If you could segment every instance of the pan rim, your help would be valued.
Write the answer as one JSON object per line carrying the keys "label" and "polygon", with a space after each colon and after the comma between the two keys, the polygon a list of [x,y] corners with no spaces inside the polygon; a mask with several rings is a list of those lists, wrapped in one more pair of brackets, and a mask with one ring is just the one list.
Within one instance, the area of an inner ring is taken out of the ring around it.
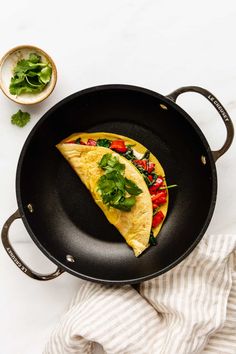
{"label": "pan rim", "polygon": [[[27,231],[33,241],[44,254],[48,258],[55,264],[67,272],[82,279],[100,283],[113,285],[118,284],[122,285],[139,283],[161,275],[173,268],[180,263],[190,254],[200,241],[204,235],[207,228],[210,222],[215,208],[217,192],[217,175],[216,168],[210,147],[206,138],[200,128],[190,115],[174,102],[171,99],[156,92],[142,87],[124,84],[107,84],[105,85],[94,86],[76,92],[64,98],[50,108],[39,120],[35,125],[29,134],[22,148],[17,165],[15,186],[16,190],[16,196],[20,214]],[[21,198],[20,183],[20,178],[24,157],[31,140],[41,124],[50,117],[51,113],[72,100],[76,97],[87,94],[111,89],[114,90],[120,89],[139,92],[149,95],[160,100],[169,105],[183,116],[194,129],[204,146],[206,150],[207,155],[211,170],[212,178],[212,199],[207,216],[200,232],[195,240],[189,248],[179,257],[169,265],[162,269],[151,274],[130,279],[119,280],[109,279],[104,279],[83,274],[70,268],[51,255],[49,251],[41,244],[29,225]]]}

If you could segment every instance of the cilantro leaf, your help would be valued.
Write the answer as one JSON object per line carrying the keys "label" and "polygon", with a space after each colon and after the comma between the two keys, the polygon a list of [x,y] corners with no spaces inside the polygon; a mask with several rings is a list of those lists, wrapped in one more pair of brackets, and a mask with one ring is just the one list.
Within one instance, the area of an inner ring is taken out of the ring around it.
{"label": "cilantro leaf", "polygon": [[52,68],[49,66],[47,66],[43,68],[38,75],[39,76],[39,80],[44,84],[46,84],[50,81],[52,72]]}
{"label": "cilantro leaf", "polygon": [[25,78],[27,83],[31,86],[34,87],[38,88],[42,86],[42,83],[39,82],[32,78],[29,79],[27,76]]}
{"label": "cilantro leaf", "polygon": [[125,198],[122,200],[118,202],[120,203],[114,204],[112,202],[111,206],[117,209],[119,209],[125,211],[130,211],[132,207],[133,207],[136,202],[136,198],[133,196],[129,196],[131,197]]}
{"label": "cilantro leaf", "polygon": [[30,53],[28,59],[23,59],[17,62],[17,64],[13,71],[14,76],[11,79],[9,89],[10,93],[14,95],[20,95],[24,93],[32,93],[32,94],[41,92],[50,81],[52,73],[52,69],[50,64],[41,61],[41,56],[35,53]]}
{"label": "cilantro leaf", "polygon": [[104,155],[103,156],[99,164],[99,165],[102,169],[107,171],[107,172],[115,170],[116,171],[120,172],[124,170],[125,169],[125,165],[119,162],[117,157],[115,156],[113,157],[111,153],[108,153]]}
{"label": "cilantro leaf", "polygon": [[15,75],[17,75],[19,77],[23,77],[25,76],[25,72],[30,69],[29,62],[25,59],[23,59],[19,61],[13,71]]}
{"label": "cilantro leaf", "polygon": [[135,196],[140,194],[141,192],[142,194],[142,191],[134,182],[129,179],[125,178],[125,190],[131,195],[135,195]]}
{"label": "cilantro leaf", "polygon": [[133,181],[129,179],[124,176],[125,165],[119,162],[118,158],[110,153],[104,154],[98,165],[105,171],[105,174],[100,177],[97,184],[99,193],[100,193],[104,204],[108,204],[108,206],[125,211],[130,211],[133,206],[136,202],[135,196],[139,195],[142,191]]}
{"label": "cilantro leaf", "polygon": [[41,61],[41,57],[36,53],[30,53],[29,58],[29,60],[33,63],[39,63]]}
{"label": "cilantro leaf", "polygon": [[18,110],[18,112],[12,115],[11,118],[11,123],[16,125],[20,127],[23,127],[29,122],[30,118],[30,114],[27,112],[23,112],[20,110]]}

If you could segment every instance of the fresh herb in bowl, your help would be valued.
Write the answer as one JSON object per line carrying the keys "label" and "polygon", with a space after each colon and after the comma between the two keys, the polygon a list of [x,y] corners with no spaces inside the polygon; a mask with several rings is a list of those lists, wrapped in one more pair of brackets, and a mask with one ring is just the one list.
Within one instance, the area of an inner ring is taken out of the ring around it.
{"label": "fresh herb in bowl", "polygon": [[50,82],[52,73],[52,68],[50,64],[42,61],[41,56],[35,53],[30,53],[28,59],[23,59],[17,62],[17,64],[13,70],[14,75],[11,79],[10,83],[9,90],[12,95],[16,95],[18,96],[24,93],[38,93],[43,91],[46,85]]}

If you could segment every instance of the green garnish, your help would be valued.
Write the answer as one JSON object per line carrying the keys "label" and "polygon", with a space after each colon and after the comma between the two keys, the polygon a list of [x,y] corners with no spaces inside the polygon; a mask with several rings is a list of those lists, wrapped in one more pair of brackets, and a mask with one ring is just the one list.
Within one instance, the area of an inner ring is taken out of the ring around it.
{"label": "green garnish", "polygon": [[120,153],[120,155],[121,155],[127,159],[129,160],[133,160],[137,158],[136,157],[133,152],[133,150],[131,146],[132,145],[127,145],[126,148],[127,146],[127,151],[124,153]]}
{"label": "green garnish", "polygon": [[105,171],[105,174],[99,178],[98,183],[98,190],[102,197],[103,203],[114,208],[119,209],[125,211],[130,211],[136,202],[135,196],[139,195],[142,191],[135,183],[124,176],[125,165],[119,162],[118,158],[109,153],[104,155],[99,163],[99,167]]}
{"label": "green garnish", "polygon": [[111,143],[111,141],[107,139],[98,139],[97,142],[97,146],[100,146],[109,148]]}
{"label": "green garnish", "polygon": [[141,193],[142,191],[133,181],[126,178],[125,179],[125,188],[127,192],[131,195],[137,195]]}
{"label": "green garnish", "polygon": [[151,230],[149,241],[150,245],[155,246],[157,244],[157,240],[155,236],[154,238],[153,232]]}
{"label": "green garnish", "polygon": [[150,156],[150,152],[151,151],[147,150],[146,151],[142,157],[141,160],[145,159],[149,160]]}
{"label": "green garnish", "polygon": [[16,125],[20,127],[23,127],[29,122],[30,118],[30,114],[27,112],[23,112],[20,110],[18,110],[18,112],[12,115],[11,118],[11,123]]}
{"label": "green garnish", "polygon": [[172,184],[174,185],[170,185],[163,187],[159,187],[160,190],[168,189],[173,188],[179,186],[176,184]]}
{"label": "green garnish", "polygon": [[149,179],[150,184],[148,185],[150,186],[154,185],[158,177],[158,175],[154,172],[152,172],[151,175],[153,178],[153,179],[151,182]]}
{"label": "green garnish", "polygon": [[35,53],[30,53],[28,59],[23,59],[17,62],[17,64],[13,71],[14,76],[11,79],[9,90],[12,95],[20,95],[24,93],[37,93],[41,92],[50,81],[51,79],[52,70],[51,65],[42,61],[41,56]]}
{"label": "green garnish", "polygon": [[156,208],[155,209],[153,212],[153,216],[156,215],[160,208],[160,206]]}
{"label": "green garnish", "polygon": [[120,173],[120,172],[125,170],[125,165],[119,162],[117,158],[118,157],[113,157],[111,153],[108,153],[104,155],[103,156],[100,162],[99,161],[99,166],[104,170],[107,172],[110,172],[115,171]]}
{"label": "green garnish", "polygon": [[142,175],[148,187],[149,187],[153,184],[152,183],[145,174],[142,173]]}
{"label": "green garnish", "polygon": [[29,56],[29,60],[33,63],[38,63],[39,62],[41,58],[38,54],[34,53],[30,53]]}
{"label": "green garnish", "polygon": [[136,198],[133,196],[125,198],[121,198],[117,204],[112,204],[113,207],[117,209],[119,209],[123,211],[130,211],[132,207],[133,207],[136,202]]}
{"label": "green garnish", "polygon": [[142,174],[145,176],[148,176],[149,175],[148,171],[141,166],[137,164],[134,163],[135,166],[140,172]]}

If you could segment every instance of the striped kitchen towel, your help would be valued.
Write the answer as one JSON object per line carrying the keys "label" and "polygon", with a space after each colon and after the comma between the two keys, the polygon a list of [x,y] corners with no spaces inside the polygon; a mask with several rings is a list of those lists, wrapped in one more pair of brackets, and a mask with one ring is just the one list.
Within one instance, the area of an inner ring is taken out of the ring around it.
{"label": "striped kitchen towel", "polygon": [[69,310],[63,317],[51,336],[43,354],[96,353],[123,354],[184,354],[197,353],[236,354],[236,235],[206,235],[192,253],[181,263],[170,271],[152,280],[142,283],[139,287],[138,291],[131,286],[110,286],[84,282],[73,300]]}

